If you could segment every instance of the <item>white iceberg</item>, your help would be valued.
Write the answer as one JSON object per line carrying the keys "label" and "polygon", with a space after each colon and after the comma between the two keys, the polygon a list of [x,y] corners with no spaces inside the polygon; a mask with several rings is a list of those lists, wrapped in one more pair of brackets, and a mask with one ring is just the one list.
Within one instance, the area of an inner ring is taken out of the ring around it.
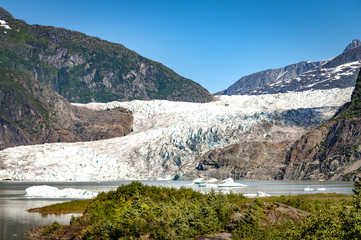
{"label": "white iceberg", "polygon": [[199,187],[204,187],[203,185],[208,184],[210,184],[218,182],[218,179],[214,178],[207,179],[201,178],[196,178],[198,179],[194,179],[192,182],[193,184],[202,185],[202,186]]}
{"label": "white iceberg", "polygon": [[243,194],[243,196],[251,198],[258,197],[268,197],[272,195],[262,192],[259,191],[255,194]]}
{"label": "white iceberg", "polygon": [[201,184],[205,183],[205,179],[203,178],[196,178],[198,179],[194,179],[192,182],[195,184]]}
{"label": "white iceberg", "polygon": [[53,187],[45,185],[40,185],[42,186],[34,186],[30,187],[25,190],[26,194],[24,195],[27,197],[31,197],[52,198],[91,198],[96,197],[97,194],[93,192],[85,190],[80,189],[66,188],[61,190],[55,187]]}
{"label": "white iceberg", "polygon": [[248,186],[246,185],[238,183],[237,182],[236,184],[232,178],[229,178],[223,181],[225,182],[221,184],[218,184],[218,187],[235,187],[242,188]]}
{"label": "white iceberg", "polygon": [[272,195],[268,194],[267,194],[263,192],[258,191],[257,193],[257,197],[268,197]]}
{"label": "white iceberg", "polygon": [[198,184],[198,187],[212,188],[216,188],[219,186],[217,184],[207,183],[200,183],[202,184]]}

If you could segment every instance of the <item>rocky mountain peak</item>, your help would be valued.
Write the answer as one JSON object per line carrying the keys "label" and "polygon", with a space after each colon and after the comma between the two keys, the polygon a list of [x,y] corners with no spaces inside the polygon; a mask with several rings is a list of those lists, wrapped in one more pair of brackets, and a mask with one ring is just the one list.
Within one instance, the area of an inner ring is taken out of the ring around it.
{"label": "rocky mountain peak", "polygon": [[344,51],[345,52],[356,47],[357,47],[361,46],[361,41],[358,39],[353,39],[351,43],[348,45]]}

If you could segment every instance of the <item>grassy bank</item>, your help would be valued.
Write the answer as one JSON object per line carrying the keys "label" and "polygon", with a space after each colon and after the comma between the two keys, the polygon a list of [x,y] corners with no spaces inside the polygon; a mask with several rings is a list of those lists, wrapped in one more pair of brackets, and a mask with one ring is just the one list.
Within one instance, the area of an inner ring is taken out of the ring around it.
{"label": "grassy bank", "polygon": [[37,208],[29,209],[28,212],[37,212],[43,214],[41,215],[53,214],[60,215],[58,214],[78,213],[82,213],[84,212],[86,208],[92,200],[72,200],[74,201],[59,203],[50,205],[39,208]]}

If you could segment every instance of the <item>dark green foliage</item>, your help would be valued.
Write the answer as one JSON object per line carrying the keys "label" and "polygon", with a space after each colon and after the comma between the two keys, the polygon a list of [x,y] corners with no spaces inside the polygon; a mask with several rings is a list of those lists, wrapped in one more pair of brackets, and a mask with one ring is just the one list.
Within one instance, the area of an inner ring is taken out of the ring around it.
{"label": "dark green foliage", "polygon": [[356,182],[355,180],[353,192],[356,196],[359,196],[361,192],[361,181],[358,179]]}
{"label": "dark green foliage", "polygon": [[171,188],[146,186],[138,182],[133,182],[130,184],[119,187],[116,191],[112,191],[108,193],[101,193],[91,204],[86,212],[90,215],[89,226],[86,236],[87,239],[93,239],[97,237],[101,239],[116,239],[120,238],[129,239],[149,234],[152,239],[187,239],[202,234],[215,232],[221,229],[228,223],[232,209],[227,197],[224,195],[213,192],[205,195],[186,188],[182,188],[178,190]]}
{"label": "dark green foliage", "polygon": [[53,223],[53,224],[45,229],[42,233],[43,236],[48,235],[61,228],[62,226],[56,221],[54,222]]}

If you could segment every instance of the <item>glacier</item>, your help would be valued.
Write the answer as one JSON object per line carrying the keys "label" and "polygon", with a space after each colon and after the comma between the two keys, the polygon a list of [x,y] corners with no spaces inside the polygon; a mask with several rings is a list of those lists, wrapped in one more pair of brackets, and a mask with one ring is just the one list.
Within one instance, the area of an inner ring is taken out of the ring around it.
{"label": "glacier", "polygon": [[335,114],[339,107],[350,100],[353,87],[285,93],[257,95],[216,96],[216,101],[208,103],[200,103],[178,102],[163,100],[99,103],[79,104],[73,105],[99,110],[111,109],[121,107],[131,110],[134,118],[133,133],[123,137],[90,142],[66,143],[56,143],[28,146],[13,147],[0,151],[0,179],[39,181],[95,181],[130,180],[173,179],[195,169],[197,157],[210,150],[236,143],[251,141],[261,141],[278,142],[286,140],[294,141],[308,130],[325,122]]}

